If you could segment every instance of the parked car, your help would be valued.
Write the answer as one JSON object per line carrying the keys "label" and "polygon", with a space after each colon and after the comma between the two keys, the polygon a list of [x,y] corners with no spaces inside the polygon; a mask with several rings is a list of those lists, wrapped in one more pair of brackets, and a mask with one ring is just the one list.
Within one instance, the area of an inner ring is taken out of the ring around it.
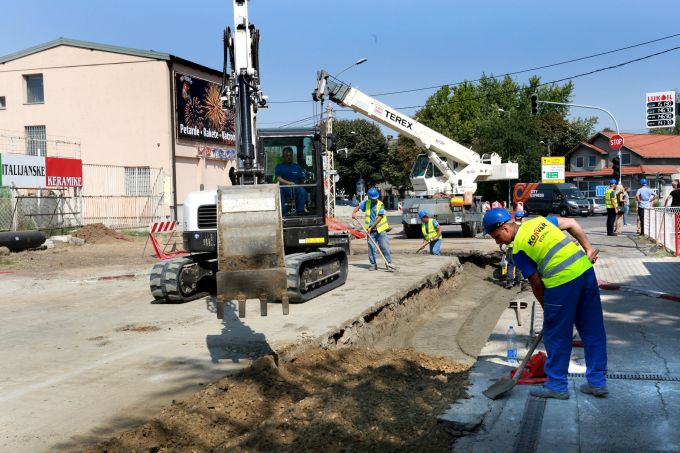
{"label": "parked car", "polygon": [[605,201],[603,197],[594,197],[592,198],[588,198],[588,202],[590,203],[591,209],[591,215],[606,215],[607,213]]}

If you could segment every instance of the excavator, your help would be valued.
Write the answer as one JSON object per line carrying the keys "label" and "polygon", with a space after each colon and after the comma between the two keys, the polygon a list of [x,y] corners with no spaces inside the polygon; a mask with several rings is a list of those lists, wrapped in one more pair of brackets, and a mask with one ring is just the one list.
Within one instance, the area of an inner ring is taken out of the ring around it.
{"label": "excavator", "polygon": [[478,182],[518,179],[518,164],[513,162],[502,163],[499,154],[493,153],[480,155],[476,152],[435,131],[404,114],[349,85],[329,75],[327,71],[320,69],[312,96],[315,101],[323,102],[325,98],[365,116],[413,140],[427,151],[418,156],[410,173],[410,180],[415,194],[415,198],[406,198],[403,202],[402,224],[407,238],[421,237],[421,228],[417,213],[424,209],[442,225],[461,225],[464,236],[471,237],[481,231],[482,209],[481,197],[474,197]]}
{"label": "excavator", "polygon": [[322,136],[317,129],[256,129],[256,110],[267,107],[267,98],[261,91],[259,61],[259,30],[248,22],[247,0],[233,0],[235,30],[233,34],[228,26],[224,33],[225,49],[224,77],[222,89],[223,108],[235,110],[237,145],[237,163],[230,173],[231,185],[219,186],[216,191],[196,191],[188,194],[183,205],[183,242],[187,255],[156,263],[151,272],[150,287],[153,298],[162,303],[180,303],[211,295],[215,296],[217,317],[223,320],[225,302],[238,301],[238,317],[245,317],[246,299],[260,299],[260,315],[267,316],[267,302],[280,300],[284,316],[289,314],[289,302],[304,302],[344,284],[347,278],[349,237],[346,233],[330,233],[325,218]]}

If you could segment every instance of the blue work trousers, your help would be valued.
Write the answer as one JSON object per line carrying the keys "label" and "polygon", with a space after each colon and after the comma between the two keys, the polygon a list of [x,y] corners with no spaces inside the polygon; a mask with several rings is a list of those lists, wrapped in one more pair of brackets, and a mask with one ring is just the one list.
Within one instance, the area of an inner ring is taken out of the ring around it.
{"label": "blue work trousers", "polygon": [[305,211],[304,209],[307,196],[306,190],[302,187],[280,187],[281,195],[282,215],[287,216],[286,201],[291,199],[294,203],[295,209],[295,214],[299,216],[304,215]]}
{"label": "blue work trousers", "polygon": [[547,354],[545,369],[548,379],[544,385],[553,391],[564,392],[568,391],[567,375],[572,347],[573,326],[576,326],[584,345],[587,382],[594,387],[605,387],[607,365],[606,338],[599,290],[594,270],[591,268],[579,277],[567,283],[551,288],[546,288],[544,292],[544,310],[543,339]]}
{"label": "blue work trousers", "polygon": [[437,239],[437,240],[430,242],[429,245],[430,253],[433,255],[440,256],[441,240],[442,239]]}
{"label": "blue work trousers", "polygon": [[374,241],[379,247],[388,263],[392,263],[392,258],[391,258],[389,241],[386,230],[380,233],[373,231],[371,233],[371,237],[373,241],[368,240],[368,248],[369,262],[374,265],[377,263],[376,257],[378,253],[373,243]]}

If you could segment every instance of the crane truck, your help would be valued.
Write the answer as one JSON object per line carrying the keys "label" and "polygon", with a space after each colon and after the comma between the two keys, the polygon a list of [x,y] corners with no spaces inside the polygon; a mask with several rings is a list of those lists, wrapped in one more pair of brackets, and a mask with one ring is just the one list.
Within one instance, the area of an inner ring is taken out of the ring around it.
{"label": "crane truck", "polygon": [[424,209],[442,225],[461,225],[464,235],[470,237],[481,231],[482,210],[481,199],[474,196],[478,182],[518,179],[518,164],[511,162],[503,163],[497,153],[480,154],[433,130],[406,115],[347,84],[329,75],[328,71],[320,70],[317,74],[316,86],[312,94],[314,101],[322,101],[326,98],[342,106],[347,107],[413,140],[428,151],[418,155],[410,173],[410,180],[415,194],[415,198],[408,198],[403,201],[402,222],[405,234],[410,238],[420,237],[421,230],[418,212]]}
{"label": "crane truck", "polygon": [[[238,301],[238,316],[244,318],[246,299],[259,299],[261,316],[267,315],[267,301],[277,300],[282,302],[283,315],[289,313],[289,302],[304,302],[343,284],[346,280],[348,235],[331,235],[325,221],[324,187],[322,161],[322,145],[320,133],[313,129],[284,129],[256,130],[257,109],[266,107],[267,101],[261,90],[258,52],[259,30],[248,22],[247,0],[233,0],[235,30],[233,36],[229,27],[224,31],[225,57],[222,93],[223,108],[235,110],[236,125],[237,163],[230,175],[231,185],[218,187],[216,191],[197,191],[188,194],[183,205],[183,242],[187,255],[155,263],[150,278],[150,287],[153,298],[162,303],[184,302],[208,295],[215,295],[217,318],[223,319],[225,302]],[[277,165],[293,166],[300,178],[293,181],[277,179]],[[232,71],[227,71],[227,59]],[[285,153],[287,161],[281,162]]]}

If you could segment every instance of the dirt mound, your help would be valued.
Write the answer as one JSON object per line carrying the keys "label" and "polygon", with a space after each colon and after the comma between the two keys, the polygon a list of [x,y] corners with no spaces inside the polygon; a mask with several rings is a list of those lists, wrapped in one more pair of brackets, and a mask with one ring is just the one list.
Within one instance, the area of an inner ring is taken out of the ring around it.
{"label": "dirt mound", "polygon": [[72,236],[82,239],[91,244],[98,243],[113,242],[117,240],[128,240],[130,239],[114,230],[110,229],[101,223],[96,223],[92,224],[89,224],[71,233]]}
{"label": "dirt mound", "polygon": [[155,451],[244,451],[248,452],[349,451],[391,452],[398,451],[450,451],[453,438],[436,424],[436,418],[452,402],[464,396],[468,367],[450,359],[426,355],[411,349],[380,351],[352,348],[334,351],[314,350],[300,356],[292,362],[276,367],[270,356],[259,359],[249,369],[212,384],[186,401],[175,402],[152,421],[88,450],[102,452]]}

